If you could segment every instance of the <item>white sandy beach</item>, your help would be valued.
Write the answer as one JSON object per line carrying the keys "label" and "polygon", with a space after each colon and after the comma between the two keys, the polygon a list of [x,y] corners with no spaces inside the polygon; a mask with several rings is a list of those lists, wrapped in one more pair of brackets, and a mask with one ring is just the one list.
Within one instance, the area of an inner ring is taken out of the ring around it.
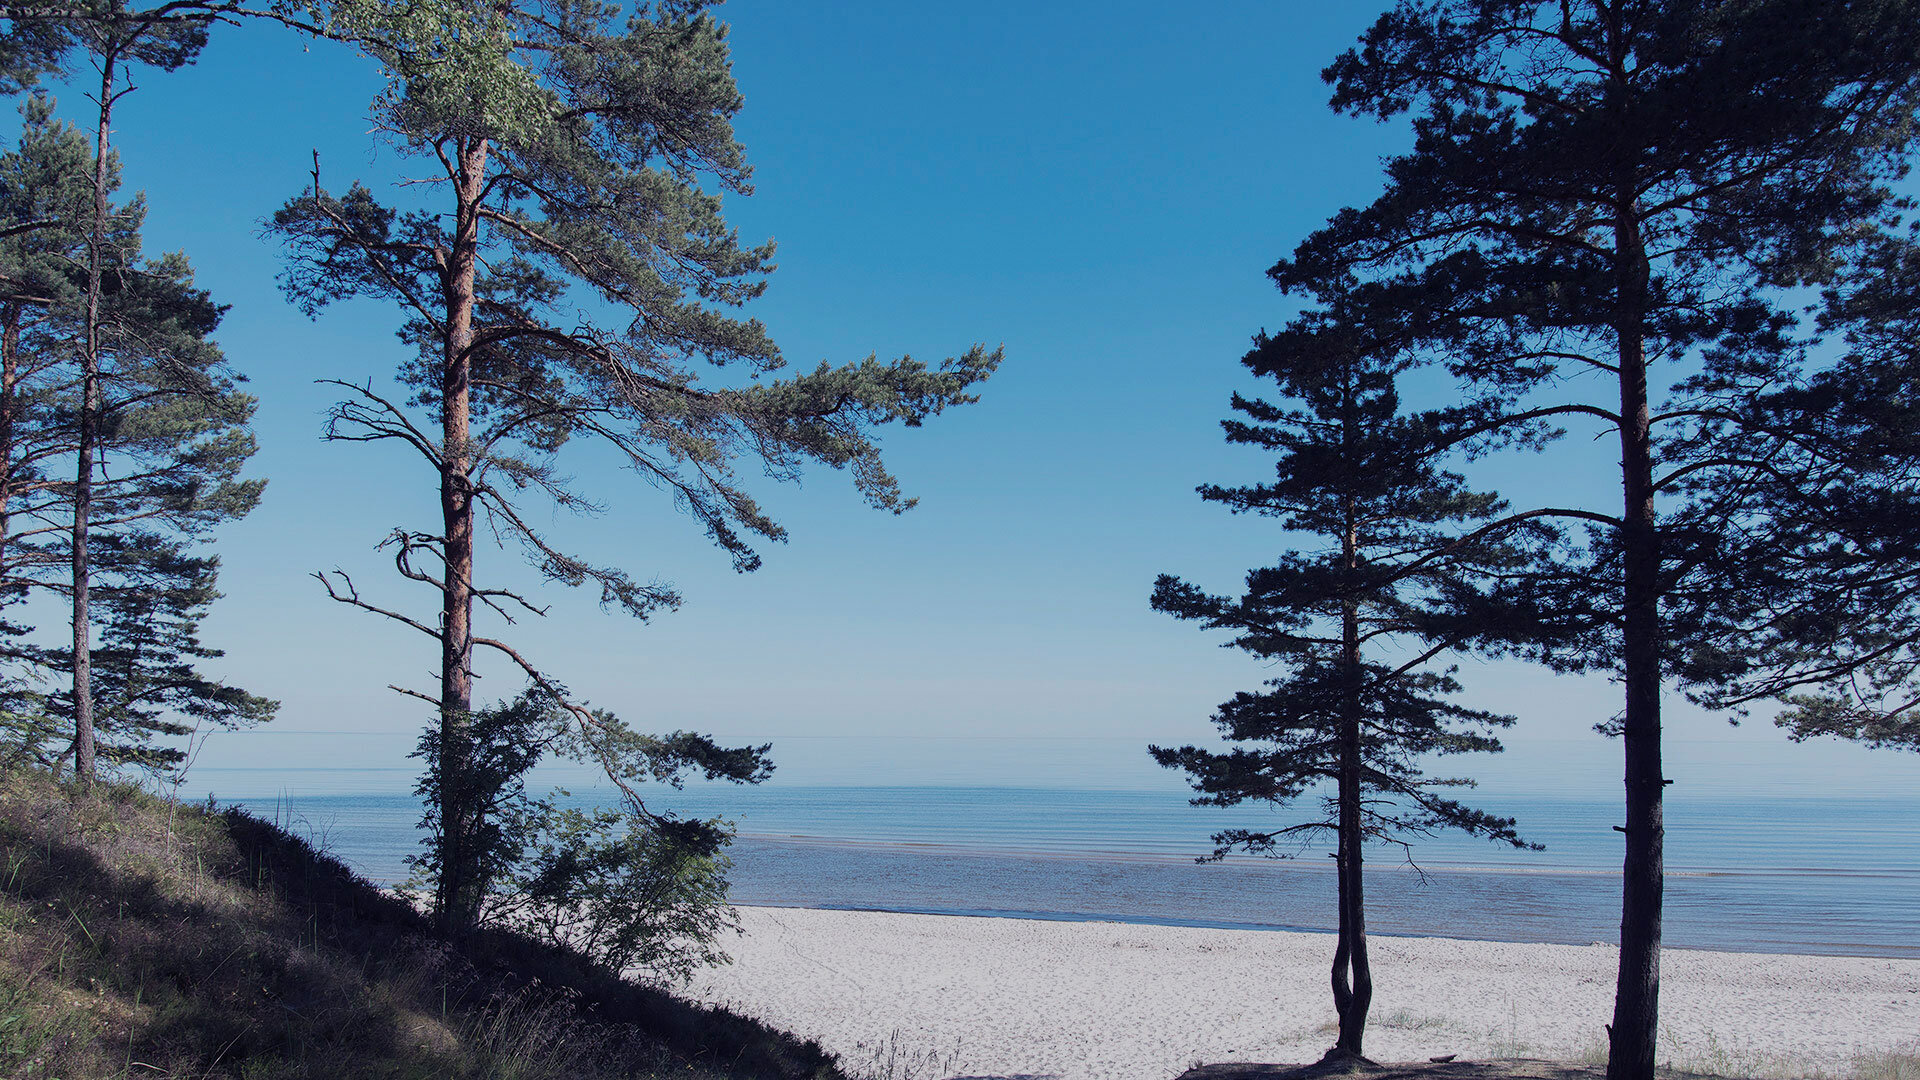
{"label": "white sandy beach", "polygon": [[[824,1043],[852,1071],[915,1080],[962,1076],[1165,1079],[1198,1062],[1315,1060],[1331,1042],[1330,935],[779,908],[741,908],[745,934],[726,943],[736,962],[698,977],[693,992]],[[1787,1065],[1840,1070],[1857,1054],[1920,1049],[1920,960],[1674,951],[1663,956],[1662,1057],[1678,1064],[1727,1072],[1772,1073]],[[1436,1055],[1581,1058],[1598,1052],[1610,1014],[1614,948],[1378,937],[1371,939],[1376,986],[1366,1051],[1377,1060],[1420,1060]]]}

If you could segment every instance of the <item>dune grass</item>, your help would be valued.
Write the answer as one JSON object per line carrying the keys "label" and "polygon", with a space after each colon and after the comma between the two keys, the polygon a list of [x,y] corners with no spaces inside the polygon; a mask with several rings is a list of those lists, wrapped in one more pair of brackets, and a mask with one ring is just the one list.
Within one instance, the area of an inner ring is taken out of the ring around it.
{"label": "dune grass", "polygon": [[[1727,1042],[1710,1035],[1695,1042],[1684,1042],[1666,1032],[1660,1048],[1660,1072],[1671,1077],[1714,1077],[1732,1080],[1920,1080],[1920,1039],[1910,1049],[1850,1055],[1838,1058],[1819,1055],[1758,1050]],[[1607,1043],[1597,1037],[1572,1055],[1558,1055],[1573,1063],[1604,1073],[1607,1057]],[[1520,1047],[1495,1056],[1510,1059],[1542,1057],[1539,1047]]]}
{"label": "dune grass", "polygon": [[169,1077],[244,1080],[327,1078],[526,1080],[650,1076],[711,1080],[844,1080],[824,1050],[727,1011],[684,1002],[660,989],[624,981],[576,954],[505,935],[483,935],[455,950],[433,939],[416,911],[279,828],[237,811],[178,805],[126,785],[104,785],[84,799],[38,770],[0,772],[0,1076],[71,1079]]}

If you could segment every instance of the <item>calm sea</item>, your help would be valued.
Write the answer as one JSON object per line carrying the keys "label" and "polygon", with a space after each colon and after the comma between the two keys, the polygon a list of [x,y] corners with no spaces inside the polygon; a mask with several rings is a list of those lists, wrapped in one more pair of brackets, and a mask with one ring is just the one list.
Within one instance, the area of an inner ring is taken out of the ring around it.
{"label": "calm sea", "polygon": [[[1248,928],[1332,929],[1333,877],[1324,845],[1282,860],[1246,858],[1197,865],[1217,828],[1284,825],[1284,811],[1190,808],[1179,795],[1162,792],[981,787],[702,786],[652,795],[653,808],[735,822],[733,897],[738,903]],[[1673,947],[1920,957],[1920,802],[1908,797],[1676,797],[1668,801],[1666,941]],[[1620,808],[1601,800],[1514,795],[1481,803],[1486,810],[1516,817],[1526,838],[1547,845],[1543,852],[1513,850],[1451,834],[1420,840],[1408,856],[1396,847],[1372,851],[1368,922],[1379,933],[1582,944],[1617,941]],[[246,773],[211,770],[196,784],[290,825],[377,882],[404,879],[404,857],[416,848],[419,811],[402,770],[317,771],[302,781],[282,772],[277,795],[246,791]],[[575,797],[590,802],[605,793],[583,788]]]}

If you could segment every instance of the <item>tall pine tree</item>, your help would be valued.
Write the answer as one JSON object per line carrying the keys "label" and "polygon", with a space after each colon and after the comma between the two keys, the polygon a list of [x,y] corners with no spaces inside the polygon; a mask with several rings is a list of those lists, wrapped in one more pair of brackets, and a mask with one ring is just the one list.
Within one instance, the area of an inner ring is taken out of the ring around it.
{"label": "tall pine tree", "polygon": [[[137,266],[138,199],[116,209],[110,199],[120,180],[111,144],[115,106],[133,89],[132,74],[138,68],[170,72],[195,61],[214,25],[264,21],[324,36],[326,5],[236,0],[168,0],[148,7],[117,0],[73,4],[31,0],[0,9],[0,91],[17,92],[84,59],[97,77],[90,98],[95,107],[87,204],[72,204],[72,174],[38,173],[38,185],[11,193],[13,203],[39,201],[38,215],[15,215],[0,228],[0,242],[41,248],[39,257],[69,258],[76,235],[84,250],[71,264],[84,272],[46,275],[47,267],[0,256],[0,281],[9,363],[19,361],[22,321],[58,321],[66,292],[68,359],[79,371],[68,419],[74,474],[66,493],[66,591],[71,601],[71,646],[62,655],[70,676],[71,753],[83,786],[92,784],[96,770],[92,661],[93,531],[99,498],[116,504],[123,521],[163,516],[169,527],[195,533],[211,520],[243,514],[258,497],[258,485],[235,482],[235,464],[252,452],[244,426],[252,402],[233,392],[216,351],[180,347],[211,330],[219,312],[200,294],[196,305],[184,258],[172,256]],[[22,446],[7,419],[33,407],[26,395],[12,397],[13,371],[0,391],[0,434],[16,436],[8,449],[8,500],[30,498],[46,448]],[[175,439],[176,460],[163,470],[96,496],[101,464],[118,449],[151,464],[155,439]],[[186,568],[175,539],[151,534],[156,563]],[[165,592],[184,597],[213,571],[210,560]],[[21,567],[47,550],[16,545],[12,562]],[[129,434],[127,446],[110,447],[108,427]],[[0,589],[13,580],[0,547]],[[115,402],[104,397],[113,380],[128,394]]]}
{"label": "tall pine tree", "polygon": [[[772,245],[743,247],[721,217],[722,193],[749,194],[749,170],[730,123],[742,102],[731,77],[724,29],[698,1],[643,5],[623,20],[616,6],[588,0],[547,4],[335,4],[333,33],[359,35],[394,76],[390,93],[376,104],[376,120],[395,146],[430,170],[432,209],[398,210],[358,184],[336,197],[316,183],[274,218],[292,251],[287,290],[310,311],[348,295],[384,299],[401,309],[408,356],[398,372],[411,397],[396,401],[363,384],[334,411],[329,438],[406,444],[431,471],[440,518],[434,530],[397,530],[390,538],[401,574],[437,592],[437,617],[415,618],[365,599],[345,577],[326,582],[335,598],[398,620],[436,641],[441,658],[438,688],[417,694],[439,709],[441,771],[462,771],[476,647],[502,656],[570,710],[591,753],[623,789],[639,821],[652,820],[630,782],[692,767],[746,781],[765,774],[765,761],[697,739],[645,739],[567,697],[552,675],[510,643],[475,630],[476,604],[503,616],[538,610],[526,598],[481,583],[476,564],[476,524],[483,515],[551,581],[596,589],[603,603],[641,618],[680,601],[676,592],[560,551],[534,526],[525,501],[538,496],[571,510],[595,505],[554,469],[553,454],[578,437],[597,442],[678,502],[745,571],[759,564],[750,539],[784,536],[733,474],[737,460],[789,479],[808,461],[847,469],[872,504],[898,513],[911,505],[883,466],[870,430],[892,420],[910,425],[962,401],[1000,358],[980,347],[940,366],[872,360],[776,380],[782,358],[761,324],[729,313],[763,292]],[[451,779],[439,785],[441,927],[458,934],[474,917],[460,878],[470,872],[464,836],[482,830]],[[741,376],[713,386],[701,382],[701,364]]]}
{"label": "tall pine tree", "polygon": [[[185,714],[219,723],[252,723],[270,714],[273,704],[201,676],[191,661],[220,655],[198,642],[198,623],[213,595],[214,560],[189,554],[188,546],[215,524],[245,514],[257,502],[262,484],[238,476],[254,445],[246,424],[253,410],[209,338],[224,310],[193,284],[191,269],[178,253],[145,259],[139,243],[145,208],[139,197],[116,203],[120,166],[112,151],[52,117],[52,102],[34,98],[23,109],[27,120],[18,148],[0,160],[0,202],[8,234],[0,243],[0,348],[5,350],[0,406],[0,585],[12,600],[35,588],[67,594],[75,603],[74,645],[49,649],[22,640],[27,627],[9,624],[12,656],[36,668],[67,671],[70,689],[48,696],[18,685],[9,709],[22,747],[49,746],[48,719],[69,724],[69,749],[55,760],[72,760],[84,784],[95,774],[97,693],[92,685],[92,625],[104,621],[119,666],[106,693],[122,700],[109,726],[117,729],[113,760],[164,763],[171,755],[151,743]],[[159,689],[152,700],[125,696],[135,683]],[[98,621],[92,608],[100,592],[111,617]],[[147,613],[146,626],[126,615],[130,605]]]}
{"label": "tall pine tree", "polygon": [[1235,634],[1232,644],[1285,671],[1259,691],[1237,693],[1214,717],[1226,738],[1245,745],[1223,752],[1197,747],[1151,748],[1157,762],[1189,772],[1197,805],[1229,806],[1256,799],[1282,805],[1317,799],[1321,813],[1276,830],[1226,830],[1215,836],[1217,858],[1234,849],[1285,855],[1321,832],[1335,835],[1339,926],[1330,982],[1340,1026],[1330,1057],[1360,1058],[1373,987],[1365,927],[1364,854],[1367,843],[1398,843],[1448,827],[1523,847],[1511,819],[1492,817],[1443,794],[1472,780],[1428,777],[1420,763],[1427,756],[1501,750],[1493,732],[1513,720],[1449,701],[1460,688],[1450,669],[1436,668],[1463,631],[1463,611],[1476,606],[1475,576],[1509,568],[1526,555],[1509,530],[1481,531],[1505,509],[1495,496],[1470,490],[1442,464],[1474,440],[1481,418],[1469,409],[1403,412],[1396,382],[1408,363],[1400,320],[1341,298],[1324,309],[1301,315],[1280,335],[1261,335],[1243,364],[1278,385],[1283,403],[1233,396],[1239,418],[1223,422],[1228,441],[1275,452],[1275,478],[1257,486],[1202,486],[1201,497],[1238,513],[1260,514],[1317,545],[1249,573],[1240,598],[1214,596],[1168,575],[1159,578],[1151,601],[1156,609]]}
{"label": "tall pine tree", "polygon": [[[75,444],[67,419],[74,363],[63,315],[78,305],[73,256],[83,243],[81,227],[91,203],[90,148],[83,133],[55,119],[52,100],[36,94],[20,107],[24,122],[16,147],[0,156],[0,611],[24,601],[31,586],[44,584],[63,556],[49,540],[66,531],[64,462],[70,460]],[[33,677],[22,677],[17,666],[8,672],[6,711],[23,747],[51,742]],[[0,623],[9,659],[20,662],[31,652],[23,640],[32,628],[12,614]]]}
{"label": "tall pine tree", "polygon": [[[1920,15],[1909,2],[1836,5],[1812,0],[1744,0],[1740,2],[1443,0],[1398,4],[1327,70],[1336,109],[1386,118],[1410,112],[1416,145],[1387,165],[1387,191],[1370,206],[1341,212],[1273,271],[1283,288],[1308,293],[1350,271],[1373,280],[1422,317],[1424,342],[1481,396],[1511,409],[1516,422],[1579,417],[1618,437],[1618,451],[1593,463],[1618,477],[1619,507],[1541,504],[1520,513],[1589,527],[1587,541],[1553,569],[1506,588],[1507,611],[1486,629],[1561,669],[1607,671],[1622,682],[1626,812],[1621,949],[1608,1067],[1611,1080],[1650,1080],[1655,1064],[1665,829],[1660,715],[1663,684],[1674,678],[1712,678],[1707,668],[1679,669],[1688,635],[1713,629],[1674,618],[1681,609],[1712,608],[1721,529],[1712,504],[1686,498],[1718,474],[1731,485],[1748,465],[1697,450],[1701,415],[1788,376],[1791,319],[1768,290],[1830,273],[1836,251],[1886,207],[1898,142],[1914,114]],[[1681,384],[1673,394],[1661,390],[1662,371]]]}

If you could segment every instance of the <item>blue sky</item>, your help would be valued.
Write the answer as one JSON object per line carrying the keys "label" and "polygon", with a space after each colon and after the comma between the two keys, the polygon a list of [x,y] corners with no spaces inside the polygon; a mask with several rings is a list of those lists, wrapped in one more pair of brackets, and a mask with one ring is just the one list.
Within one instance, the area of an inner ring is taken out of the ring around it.
{"label": "blue sky", "polygon": [[[1257,479],[1268,464],[1222,443],[1218,429],[1249,335],[1291,313],[1262,271],[1336,208],[1370,199],[1403,130],[1331,114],[1317,72],[1372,19],[1370,5],[1221,4],[1199,15],[1147,4],[801,5],[735,0],[723,8],[746,106],[737,127],[756,169],[756,195],[728,205],[744,239],[776,238],[780,268],[757,314],[795,365],[905,354],[936,360],[978,341],[1006,345],[1007,361],[977,404],[884,438],[890,464],[922,505],[898,519],[868,510],[831,471],[760,492],[791,535],[754,575],[737,575],[666,497],[588,451],[566,463],[610,508],[596,519],[552,522],[574,549],[678,584],[687,606],[646,626],[599,612],[586,598],[550,590],[552,617],[514,632],[528,652],[583,695],[648,729],[692,728],[775,742],[785,782],[1176,783],[1146,761],[1143,744],[1207,738],[1212,705],[1269,673],[1145,605],[1154,575],[1169,570],[1224,591],[1287,542],[1273,527],[1200,504],[1195,484]],[[309,323],[278,296],[279,253],[259,223],[307,182],[314,148],[329,188],[360,178],[383,191],[408,170],[370,136],[364,110],[380,81],[370,62],[335,47],[255,27],[221,33],[195,68],[141,76],[116,125],[129,183],[149,194],[149,250],[185,249],[205,286],[232,308],[219,339],[261,400],[254,472],[271,480],[263,507],[219,536],[226,598],[205,630],[237,682],[285,702],[275,726],[213,741],[200,760],[209,767],[394,766],[427,716],[384,685],[429,686],[437,656],[426,638],[328,602],[309,572],[341,567],[370,595],[422,612],[433,597],[404,590],[374,546],[393,526],[436,523],[431,477],[397,449],[320,443],[321,414],[334,396],[313,379],[384,380],[400,357],[391,309],[349,303]],[[1522,715],[1504,761],[1460,764],[1504,788],[1604,792],[1618,786],[1617,750],[1589,729],[1618,708],[1614,688],[1517,666],[1464,664],[1472,702]],[[1670,770],[1683,784],[1914,787],[1920,758],[1836,745],[1792,747],[1766,723],[1742,729],[1675,707]],[[1611,507],[1608,444],[1578,440],[1561,458],[1493,463],[1476,478],[1497,488],[1572,487]],[[506,670],[482,668],[481,696],[504,697],[520,688]],[[515,553],[484,549],[481,568],[514,577]],[[86,103],[62,90],[62,113],[79,119]]]}

